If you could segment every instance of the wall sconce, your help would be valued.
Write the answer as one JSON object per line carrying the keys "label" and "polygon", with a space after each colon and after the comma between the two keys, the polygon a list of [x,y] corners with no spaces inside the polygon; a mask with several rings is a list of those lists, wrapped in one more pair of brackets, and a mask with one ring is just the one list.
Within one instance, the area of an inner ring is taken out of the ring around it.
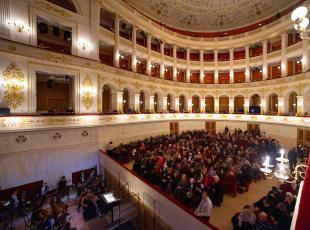
{"label": "wall sconce", "polygon": [[27,137],[23,136],[25,135],[21,135],[15,138],[15,139],[17,143],[23,143],[27,141]]}
{"label": "wall sconce", "polygon": [[31,28],[27,26],[23,23],[20,21],[16,21],[8,20],[7,23],[9,26],[15,28],[16,31],[20,33],[25,32],[23,31],[30,32],[31,30]]}
{"label": "wall sconce", "polygon": [[53,137],[55,140],[60,139],[61,139],[62,136],[61,133],[57,132],[53,135]]}
{"label": "wall sconce", "polygon": [[87,130],[83,130],[81,134],[83,137],[89,136],[87,135],[89,134]]}
{"label": "wall sconce", "polygon": [[90,44],[91,43],[85,40],[80,40],[78,43],[78,47],[79,47],[84,50],[91,50],[92,49],[92,45]]}

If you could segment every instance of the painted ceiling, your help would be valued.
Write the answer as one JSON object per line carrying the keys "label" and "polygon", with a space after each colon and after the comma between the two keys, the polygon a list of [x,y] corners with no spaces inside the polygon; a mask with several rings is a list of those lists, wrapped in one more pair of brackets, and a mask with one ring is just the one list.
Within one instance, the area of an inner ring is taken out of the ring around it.
{"label": "painted ceiling", "polygon": [[282,11],[299,2],[298,0],[122,0],[125,2],[147,16],[158,22],[171,27],[183,30],[202,32],[223,31],[242,27],[256,23],[269,17],[275,16],[277,13]]}

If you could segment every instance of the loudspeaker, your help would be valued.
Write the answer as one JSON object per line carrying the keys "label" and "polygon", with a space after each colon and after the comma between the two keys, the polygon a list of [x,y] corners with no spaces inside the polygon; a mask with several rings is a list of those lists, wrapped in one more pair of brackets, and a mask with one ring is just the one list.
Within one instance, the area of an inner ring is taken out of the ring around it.
{"label": "loudspeaker", "polygon": [[71,31],[66,31],[68,30],[64,31],[64,40],[67,41],[71,41],[72,40]]}
{"label": "loudspeaker", "polygon": [[43,23],[44,22],[39,22],[38,25],[38,30],[40,34],[44,34],[48,33],[48,28],[47,24]]}

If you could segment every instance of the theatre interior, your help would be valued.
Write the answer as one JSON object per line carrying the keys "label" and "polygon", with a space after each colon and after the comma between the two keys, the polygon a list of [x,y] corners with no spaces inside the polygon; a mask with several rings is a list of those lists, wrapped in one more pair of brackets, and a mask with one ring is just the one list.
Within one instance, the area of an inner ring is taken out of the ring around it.
{"label": "theatre interior", "polygon": [[0,0],[0,230],[201,230],[310,230],[310,163],[308,159],[310,148],[310,0]]}

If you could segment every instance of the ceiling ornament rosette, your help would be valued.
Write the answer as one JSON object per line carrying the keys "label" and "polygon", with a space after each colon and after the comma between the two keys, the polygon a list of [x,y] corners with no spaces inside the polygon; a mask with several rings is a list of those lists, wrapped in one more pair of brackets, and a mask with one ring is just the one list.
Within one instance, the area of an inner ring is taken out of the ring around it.
{"label": "ceiling ornament rosette", "polygon": [[210,32],[223,31],[242,27],[259,22],[269,17],[271,17],[297,3],[300,0],[122,0],[139,11],[158,22],[171,27],[183,30],[201,32]]}

